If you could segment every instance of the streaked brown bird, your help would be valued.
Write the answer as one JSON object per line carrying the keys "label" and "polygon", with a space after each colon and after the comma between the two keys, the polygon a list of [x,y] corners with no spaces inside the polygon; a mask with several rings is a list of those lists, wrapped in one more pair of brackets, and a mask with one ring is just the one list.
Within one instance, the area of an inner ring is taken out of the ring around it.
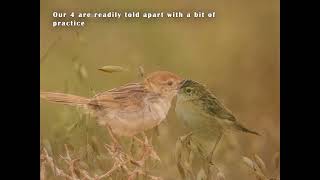
{"label": "streaked brown bird", "polygon": [[170,108],[172,99],[175,97],[182,83],[182,78],[175,74],[165,71],[158,71],[150,74],[141,82],[135,83],[131,83],[97,94],[93,98],[88,98],[69,94],[50,92],[40,92],[40,97],[50,102],[79,107],[83,108],[95,116],[100,125],[110,127],[113,133],[119,136],[133,136],[139,133],[152,128],[160,124],[165,119]]}

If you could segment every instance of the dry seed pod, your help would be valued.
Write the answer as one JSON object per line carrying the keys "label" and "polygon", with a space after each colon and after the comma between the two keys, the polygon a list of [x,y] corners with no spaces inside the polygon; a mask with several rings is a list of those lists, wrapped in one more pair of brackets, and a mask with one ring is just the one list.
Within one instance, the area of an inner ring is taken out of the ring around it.
{"label": "dry seed pod", "polygon": [[131,163],[136,166],[139,167],[143,167],[143,162],[141,161],[130,160],[130,164]]}
{"label": "dry seed pod", "polygon": [[108,66],[104,66],[98,69],[98,70],[102,70],[101,71],[109,73],[118,72],[128,71],[129,70],[120,66],[114,66],[110,65]]}
{"label": "dry seed pod", "polygon": [[72,58],[73,66],[74,70],[77,72],[80,79],[86,79],[88,78],[88,74],[87,70],[85,66],[78,62],[78,56],[76,56]]}
{"label": "dry seed pod", "polygon": [[267,170],[266,169],[266,166],[263,160],[256,154],[254,155],[254,159],[259,168],[263,171]]}
{"label": "dry seed pod", "polygon": [[254,173],[256,176],[258,180],[270,180],[260,171],[254,171]]}
{"label": "dry seed pod", "polygon": [[255,168],[255,164],[250,158],[246,157],[243,156],[242,159],[243,161],[249,168],[254,170]]}
{"label": "dry seed pod", "polygon": [[69,127],[67,127],[67,132],[72,132],[77,126],[78,128],[79,122],[80,121],[77,121],[74,123]]}
{"label": "dry seed pod", "polygon": [[88,78],[88,74],[86,69],[85,66],[81,65],[80,64],[79,71],[79,76],[83,79],[87,79]]}

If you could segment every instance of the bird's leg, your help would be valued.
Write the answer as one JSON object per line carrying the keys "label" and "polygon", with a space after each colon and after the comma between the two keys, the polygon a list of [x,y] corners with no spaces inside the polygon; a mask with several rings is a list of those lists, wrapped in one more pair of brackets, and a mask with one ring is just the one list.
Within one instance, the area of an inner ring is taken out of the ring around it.
{"label": "bird's leg", "polygon": [[209,154],[206,160],[205,169],[206,169],[207,177],[208,180],[211,180],[213,176],[212,169],[213,167],[219,170],[217,166],[213,163],[212,158],[213,160],[213,155],[223,135],[223,133],[221,132],[218,137],[218,138]]}
{"label": "bird's leg", "polygon": [[141,132],[142,135],[145,143],[148,143],[148,138],[144,132]]}
{"label": "bird's leg", "polygon": [[113,132],[110,126],[108,124],[107,126],[108,132],[111,138],[116,151],[121,150],[122,150],[122,148],[117,138],[116,137],[116,136]]}
{"label": "bird's leg", "polygon": [[215,151],[219,143],[222,138],[223,134],[223,132],[221,132],[219,136],[218,137],[218,138],[213,147],[211,151],[208,156],[208,160],[211,164],[212,163],[212,159]]}
{"label": "bird's leg", "polygon": [[150,139],[150,143],[147,137],[144,132],[142,132],[143,138],[144,136],[145,147],[147,151],[148,152],[150,153],[150,157],[160,162],[161,161],[160,158],[154,149],[152,145],[152,136]]}
{"label": "bird's leg", "polygon": [[160,135],[159,126],[157,126],[154,128],[154,132],[155,132],[157,137]]}
{"label": "bird's leg", "polygon": [[135,140],[136,140],[142,144],[143,146],[143,152],[141,156],[140,161],[144,161],[149,155],[152,159],[158,160],[156,161],[161,161],[159,157],[155,151],[154,150],[152,144],[152,138],[150,139],[150,143],[147,137],[144,132],[140,133],[142,134],[143,140],[141,140],[138,138],[134,136]]}

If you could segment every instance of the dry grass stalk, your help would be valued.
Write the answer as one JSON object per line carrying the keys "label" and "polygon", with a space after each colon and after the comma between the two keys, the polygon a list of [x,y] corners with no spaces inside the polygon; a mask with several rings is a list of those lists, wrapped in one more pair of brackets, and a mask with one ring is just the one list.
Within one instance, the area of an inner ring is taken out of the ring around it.
{"label": "dry grass stalk", "polygon": [[40,57],[40,63],[42,63],[46,60],[48,56],[50,51],[56,46],[57,42],[61,40],[62,38],[59,36],[57,39],[52,42],[46,51],[43,55],[43,56]]}
{"label": "dry grass stalk", "polygon": [[131,173],[128,177],[128,180],[132,180],[136,179],[141,175],[151,180],[162,180],[162,178],[160,177],[158,177],[150,175],[146,172],[139,169],[137,169],[132,172]]}
{"label": "dry grass stalk", "polygon": [[280,178],[269,177],[266,172],[267,170],[267,169],[264,162],[258,155],[254,155],[254,157],[255,158],[251,159],[247,157],[243,157],[242,159],[243,161],[251,171],[252,172],[253,172],[257,180],[279,180]]}
{"label": "dry grass stalk", "polygon": [[[66,173],[62,170],[60,169],[54,164],[53,159],[54,158],[50,157],[46,149],[44,147],[41,154],[42,160],[43,158],[44,164],[42,165],[49,165],[53,171],[53,173],[57,176],[61,176],[69,180],[74,180],[73,177],[72,177]],[[41,172],[43,173],[42,176],[45,180],[45,172]]]}
{"label": "dry grass stalk", "polygon": [[266,166],[263,160],[256,154],[254,155],[254,159],[256,163],[261,170],[261,171],[265,172],[266,170]]}
{"label": "dry grass stalk", "polygon": [[79,78],[81,82],[83,82],[88,79],[88,72],[85,66],[79,62],[78,61],[78,56],[74,56],[72,59],[73,66],[76,73],[77,73],[78,77]]}
{"label": "dry grass stalk", "polygon": [[112,177],[115,172],[119,170],[123,170],[128,179],[136,179],[140,176],[153,180],[160,180],[160,177],[153,176],[148,173],[146,167],[144,167],[147,159],[154,159],[160,161],[160,158],[149,143],[150,143],[147,137],[143,133],[144,141],[141,140],[135,136],[135,140],[142,145],[140,155],[138,159],[135,159],[129,155],[124,152],[119,146],[119,145],[114,143],[111,145],[106,144],[105,148],[113,161],[113,165],[110,169],[103,173],[99,175],[92,175],[84,168],[80,166],[80,158],[72,158],[71,154],[67,145],[65,145],[65,156],[60,155],[60,158],[67,164],[67,168],[63,169],[59,168],[54,162],[52,157],[48,153],[45,147],[43,147],[40,157],[41,163],[41,170],[40,174],[41,180],[46,180],[46,166],[51,167],[52,171],[55,176],[60,176],[68,180],[99,180],[104,179],[108,177]]}
{"label": "dry grass stalk", "polygon": [[69,150],[67,146],[68,145],[65,145],[66,157],[64,157],[60,155],[60,156],[66,163],[67,165],[68,163],[69,169],[69,170],[73,179],[79,179],[78,175],[76,173],[75,164],[77,161],[78,163],[80,159],[72,159],[70,155]]}
{"label": "dry grass stalk", "polygon": [[177,165],[178,170],[180,175],[182,179],[186,179],[190,176],[194,179],[193,173],[192,171],[187,164],[189,163],[190,165],[189,159],[186,160],[185,156],[183,156],[186,151],[187,151],[187,155],[190,156],[191,151],[188,145],[190,141],[189,136],[190,134],[180,137],[176,143],[175,152],[175,154]]}
{"label": "dry grass stalk", "polygon": [[40,171],[40,180],[45,180],[46,169],[45,168],[46,161],[44,159],[40,161],[43,161],[41,162]]}
{"label": "dry grass stalk", "polygon": [[247,157],[242,157],[242,159],[246,166],[250,168],[251,169],[256,170],[254,162],[249,158]]}
{"label": "dry grass stalk", "polygon": [[178,140],[176,143],[175,150],[175,154],[177,165],[178,170],[180,175],[181,175],[182,179],[186,179],[186,174],[184,168],[182,164],[182,151],[183,145],[181,141],[182,140]]}
{"label": "dry grass stalk", "polygon": [[142,79],[145,75],[145,72],[143,66],[140,65],[138,68],[139,74],[141,78],[142,76]]}
{"label": "dry grass stalk", "polygon": [[210,180],[216,176],[216,178],[224,179],[224,175],[217,166],[210,161],[206,160],[203,166],[204,169],[202,169],[197,173],[197,177],[196,178],[195,173],[192,168],[193,154],[192,140],[191,135],[192,137],[192,132],[188,134],[179,138],[179,139],[176,143],[175,154],[177,165],[178,170],[183,180],[184,179],[205,179]]}

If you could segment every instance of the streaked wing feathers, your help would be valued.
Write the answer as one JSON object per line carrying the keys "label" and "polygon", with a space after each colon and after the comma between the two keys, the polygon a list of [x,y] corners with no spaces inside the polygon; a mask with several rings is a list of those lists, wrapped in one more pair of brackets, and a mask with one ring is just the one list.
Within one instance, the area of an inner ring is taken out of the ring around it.
{"label": "streaked wing feathers", "polygon": [[148,96],[146,95],[151,93],[146,89],[145,89],[143,85],[139,83],[129,83],[129,84],[100,93],[94,96],[89,103],[89,106],[95,109],[113,109],[130,111],[134,111],[143,108],[144,104],[144,99],[142,99]]}
{"label": "streaked wing feathers", "polygon": [[221,119],[225,119],[231,121],[236,121],[236,118],[232,115],[231,111],[226,108],[213,94],[209,92],[204,96],[200,98],[204,106],[203,107],[205,108],[205,112],[212,116],[215,116]]}

